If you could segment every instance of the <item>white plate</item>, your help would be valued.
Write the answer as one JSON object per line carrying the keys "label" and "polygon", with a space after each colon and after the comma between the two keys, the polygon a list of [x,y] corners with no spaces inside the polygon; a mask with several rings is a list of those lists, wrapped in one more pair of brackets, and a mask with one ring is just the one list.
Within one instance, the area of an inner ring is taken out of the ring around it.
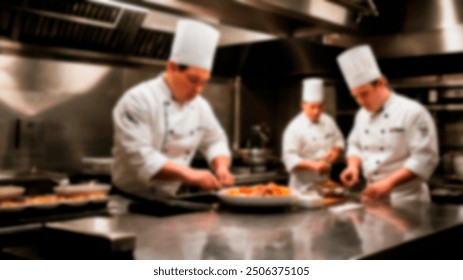
{"label": "white plate", "polygon": [[232,196],[227,193],[233,189],[239,189],[237,188],[227,188],[219,191],[216,193],[221,201],[227,204],[236,206],[257,207],[268,207],[285,206],[293,204],[296,200],[297,196],[293,194],[286,196],[267,196],[263,197],[247,196]]}
{"label": "white plate", "polygon": [[17,206],[1,206],[0,208],[0,212],[17,212],[25,210],[28,207],[24,205],[19,205]]}
{"label": "white plate", "polygon": [[10,185],[8,186],[0,186],[0,198],[1,200],[17,198],[23,196],[25,189],[24,187]]}
{"label": "white plate", "polygon": [[83,206],[89,203],[89,200],[83,199],[81,200],[65,200],[60,203],[63,205],[64,205],[72,207],[78,207]]}
{"label": "white plate", "polygon": [[106,184],[82,184],[78,185],[71,185],[59,186],[55,188],[54,189],[55,193],[59,195],[68,196],[93,193],[102,192],[106,193],[110,191],[111,186]]}
{"label": "white plate", "polygon": [[52,209],[57,207],[61,204],[58,202],[53,202],[49,203],[44,203],[28,204],[27,206],[28,208],[43,209]]}

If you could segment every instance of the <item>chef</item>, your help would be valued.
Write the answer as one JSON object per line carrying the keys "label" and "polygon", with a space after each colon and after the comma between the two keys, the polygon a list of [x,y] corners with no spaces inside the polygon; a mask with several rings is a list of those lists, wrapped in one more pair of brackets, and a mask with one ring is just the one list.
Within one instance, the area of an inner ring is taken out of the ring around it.
{"label": "chef", "polygon": [[290,174],[290,179],[289,183],[290,187],[302,192],[310,189],[313,185],[327,180],[330,170],[331,165],[340,155],[344,148],[344,142],[342,134],[334,121],[330,116],[323,112],[324,90],[322,80],[317,78],[310,78],[303,81],[302,100],[300,105],[302,110],[287,126],[284,133],[282,150],[283,160],[287,170]]}
{"label": "chef", "polygon": [[337,61],[353,97],[362,108],[356,114],[353,128],[348,138],[347,161],[347,166],[341,175],[341,179],[346,186],[351,187],[358,183],[360,168],[367,182],[367,186],[363,193],[363,199],[378,199],[390,196],[392,201],[411,200],[429,201],[429,192],[425,181],[430,177],[438,162],[438,146],[435,125],[428,111],[420,104],[404,96],[399,95],[389,88],[386,78],[381,73],[371,48],[367,45],[362,45],[347,50],[338,56]]}
{"label": "chef", "polygon": [[[113,151],[114,163],[112,169],[113,183],[122,191],[132,194],[155,193],[166,196],[175,196],[182,183],[196,186],[208,190],[234,184],[234,179],[229,171],[230,163],[230,152],[225,134],[207,101],[199,95],[203,90],[210,77],[215,52],[219,37],[219,32],[207,24],[191,20],[180,20],[177,24],[176,34],[173,43],[169,60],[166,65],[166,70],[157,77],[139,84],[128,90],[119,100],[113,111],[113,121],[115,130]],[[214,171],[190,168],[190,162],[198,149],[209,162]]]}

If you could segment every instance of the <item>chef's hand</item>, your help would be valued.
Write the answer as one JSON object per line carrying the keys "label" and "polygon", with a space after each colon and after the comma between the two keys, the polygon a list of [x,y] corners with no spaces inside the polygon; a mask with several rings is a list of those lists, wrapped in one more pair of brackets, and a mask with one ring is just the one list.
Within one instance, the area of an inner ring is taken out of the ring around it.
{"label": "chef's hand", "polygon": [[334,149],[332,150],[326,154],[323,158],[323,160],[327,162],[332,163],[336,160],[339,154],[340,153],[336,150]]}
{"label": "chef's hand", "polygon": [[362,201],[377,200],[388,195],[392,190],[394,186],[394,185],[389,182],[389,180],[385,179],[373,183],[368,185],[362,194]]}
{"label": "chef's hand", "polygon": [[329,173],[331,167],[327,162],[323,161],[316,161],[312,163],[312,168],[318,175],[322,176]]}
{"label": "chef's hand", "polygon": [[230,186],[234,185],[234,176],[232,175],[227,167],[219,167],[215,172],[218,179],[222,187],[223,186]]}
{"label": "chef's hand", "polygon": [[185,183],[203,188],[204,189],[219,189],[221,185],[219,181],[212,173],[207,170],[194,169],[190,169],[186,172],[185,173],[184,177],[185,179]]}
{"label": "chef's hand", "polygon": [[340,176],[342,182],[346,187],[350,188],[357,184],[359,180],[359,172],[358,168],[351,166],[349,166],[345,169],[344,169]]}

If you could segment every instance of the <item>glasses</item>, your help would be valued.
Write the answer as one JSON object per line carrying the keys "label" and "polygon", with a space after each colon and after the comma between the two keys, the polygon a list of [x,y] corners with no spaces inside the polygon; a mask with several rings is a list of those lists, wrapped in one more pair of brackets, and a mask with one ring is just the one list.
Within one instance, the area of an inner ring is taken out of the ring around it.
{"label": "glasses", "polygon": [[186,74],[186,77],[189,83],[194,86],[200,86],[202,87],[206,85],[208,81],[208,79],[202,79],[196,76],[192,75]]}

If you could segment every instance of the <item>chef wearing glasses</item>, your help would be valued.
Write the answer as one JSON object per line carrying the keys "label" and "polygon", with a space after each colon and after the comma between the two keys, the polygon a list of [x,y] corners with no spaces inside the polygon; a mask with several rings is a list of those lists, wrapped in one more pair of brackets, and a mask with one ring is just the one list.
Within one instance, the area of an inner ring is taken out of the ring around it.
{"label": "chef wearing glasses", "polygon": [[[190,20],[179,20],[169,60],[165,71],[153,79],[141,83],[128,90],[119,100],[113,111],[114,136],[112,178],[114,183],[120,190],[130,193],[143,193],[147,191],[168,196],[175,196],[181,184],[191,185],[210,190],[233,184],[234,179],[229,170],[230,164],[230,151],[226,135],[209,104],[200,94],[210,78],[214,55],[219,38],[219,32],[213,27],[201,22]],[[210,163],[212,170],[190,168],[190,163],[196,151],[200,151]]]}

